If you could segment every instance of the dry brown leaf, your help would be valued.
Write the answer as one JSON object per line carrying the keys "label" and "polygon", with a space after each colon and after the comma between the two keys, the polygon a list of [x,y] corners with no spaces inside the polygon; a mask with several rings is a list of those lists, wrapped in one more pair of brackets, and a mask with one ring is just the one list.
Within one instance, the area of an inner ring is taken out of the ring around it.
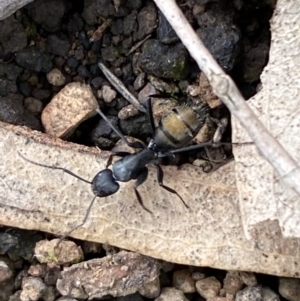
{"label": "dry brown leaf", "polygon": [[[150,169],[149,179],[139,189],[147,207],[154,211],[154,216],[143,210],[135,199],[132,187],[134,182],[121,183],[121,190],[111,197],[99,199],[93,208],[87,224],[73,233],[74,237],[112,244],[123,248],[170,261],[193,265],[200,265],[232,270],[237,269],[288,276],[299,277],[299,238],[284,238],[281,233],[297,236],[300,232],[295,232],[299,218],[299,200],[289,195],[282,187],[270,167],[258,156],[254,158],[255,150],[246,154],[251,149],[248,145],[236,152],[237,166],[237,185],[235,179],[234,162],[230,163],[211,174],[203,174],[199,168],[188,165],[178,171],[173,167],[165,167],[165,184],[175,188],[192,208],[189,212],[178,199],[157,186],[154,169]],[[30,229],[37,229],[62,235],[81,220],[92,197],[90,186],[60,172],[35,166],[21,159],[17,154],[17,149],[30,159],[42,162],[66,167],[90,180],[100,170],[104,168],[109,153],[94,150],[55,140],[51,140],[45,135],[9,125],[0,124],[0,128],[2,163],[0,167],[0,223],[7,225]],[[270,55],[270,62],[262,77],[264,89],[251,102],[261,119],[298,160],[299,141],[297,141],[299,122],[299,108],[297,104],[299,59],[299,3],[279,0],[277,4],[276,16],[272,21],[272,43]],[[235,139],[247,139],[238,129]],[[248,236],[243,233],[246,228]]]}
{"label": "dry brown leaf", "polygon": [[[269,62],[261,77],[262,83],[262,90],[248,102],[257,115],[269,130],[280,142],[296,161],[300,163],[300,115],[299,92],[300,88],[299,73],[300,60],[299,56],[300,40],[299,31],[300,21],[299,17],[300,9],[300,2],[278,1],[274,16],[271,22],[272,40]],[[239,191],[239,200],[244,228],[249,239],[254,239],[261,223],[269,223],[269,221],[278,221],[283,235],[289,237],[300,237],[300,198],[283,185],[271,166],[260,156],[255,148],[248,146],[237,147],[234,152],[236,163],[237,186]],[[250,140],[238,123],[233,120],[233,141],[241,142]]]}

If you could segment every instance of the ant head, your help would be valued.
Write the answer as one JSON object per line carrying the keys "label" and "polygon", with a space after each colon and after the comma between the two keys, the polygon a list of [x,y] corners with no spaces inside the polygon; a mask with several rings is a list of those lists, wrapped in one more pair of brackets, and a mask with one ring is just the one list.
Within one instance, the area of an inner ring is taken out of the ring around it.
{"label": "ant head", "polygon": [[119,185],[114,178],[113,175],[112,171],[109,169],[105,169],[101,171],[93,178],[92,183],[92,189],[95,196],[100,197],[104,197],[109,196],[115,193],[119,190]]}

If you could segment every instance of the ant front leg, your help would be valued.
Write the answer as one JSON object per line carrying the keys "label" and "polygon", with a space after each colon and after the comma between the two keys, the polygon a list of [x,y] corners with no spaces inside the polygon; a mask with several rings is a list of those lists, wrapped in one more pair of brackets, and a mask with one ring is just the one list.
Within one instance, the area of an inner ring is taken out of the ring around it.
{"label": "ant front leg", "polygon": [[157,178],[159,185],[169,192],[175,194],[180,198],[182,202],[185,206],[185,207],[189,209],[189,207],[178,193],[173,189],[163,184],[163,171],[160,165],[159,164],[155,164],[155,165],[157,169]]}
{"label": "ant front leg", "polygon": [[112,163],[113,156],[114,157],[116,156],[121,157],[125,157],[129,155],[131,155],[131,153],[127,152],[112,152],[109,157],[107,162],[106,167],[107,169]]}
{"label": "ant front leg", "polygon": [[228,123],[228,118],[226,117],[222,117],[224,118],[218,119],[213,117],[209,117],[212,122],[217,126],[217,128],[214,134],[212,141],[218,145],[218,144],[221,140],[224,133],[227,127]]}
{"label": "ant front leg", "polygon": [[97,197],[98,196],[94,196],[94,197],[91,202],[89,206],[81,223],[76,226],[70,230],[61,237],[60,237],[59,241],[56,246],[56,248],[58,247],[61,242],[62,241],[66,238],[69,237],[72,232],[83,226],[86,222],[88,218],[92,207]]}
{"label": "ant front leg", "polygon": [[144,167],[139,174],[136,179],[135,185],[134,186],[134,190],[137,198],[141,206],[148,212],[152,214],[154,213],[148,209],[144,206],[141,195],[140,194],[137,189],[137,187],[141,185],[141,184],[145,182],[148,176],[148,171],[147,167]]}

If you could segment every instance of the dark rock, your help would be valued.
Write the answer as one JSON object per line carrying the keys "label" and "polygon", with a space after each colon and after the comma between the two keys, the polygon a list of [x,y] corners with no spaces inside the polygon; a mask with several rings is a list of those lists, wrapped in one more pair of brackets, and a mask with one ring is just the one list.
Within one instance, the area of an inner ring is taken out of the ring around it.
{"label": "dark rock", "polygon": [[244,289],[238,292],[237,292],[235,301],[236,300],[237,301],[259,300],[257,301],[262,300],[262,297],[261,292],[262,288],[258,286],[253,286],[255,287],[247,287]]}
{"label": "dark rock", "polygon": [[12,257],[21,257],[31,262],[33,259],[34,252],[34,248],[37,242],[41,240],[42,238],[41,234],[35,231],[30,231],[18,229],[12,229],[9,233],[18,239],[18,243],[11,248],[8,252],[9,256]]}
{"label": "dark rock", "polygon": [[125,53],[128,53],[129,52],[133,45],[133,43],[132,36],[130,36],[126,38],[122,41],[121,46]]}
{"label": "dark rock", "polygon": [[27,35],[21,23],[20,23],[14,19],[13,15],[4,20],[0,21],[0,49],[5,51],[3,52],[16,52],[26,47],[27,43]]}
{"label": "dark rock", "polygon": [[117,296],[116,301],[142,301],[144,300],[140,294],[139,293],[135,293],[135,294],[128,295],[123,297],[118,297]]}
{"label": "dark rock", "polygon": [[102,41],[100,40],[96,41],[94,41],[91,45],[91,51],[93,51],[95,53],[100,53],[102,45]]}
{"label": "dark rock", "polygon": [[0,233],[0,254],[4,255],[7,251],[18,243],[18,239],[13,235],[3,232],[5,233]]}
{"label": "dark rock", "polygon": [[83,46],[79,47],[75,50],[74,54],[74,58],[78,60],[79,61],[83,59],[84,59],[85,55],[84,49],[81,47]]}
{"label": "dark rock", "polygon": [[32,129],[41,131],[41,125],[38,119],[30,113],[24,108],[22,104],[23,100],[23,96],[16,94],[9,94],[9,95],[1,98],[0,107],[0,121],[7,123],[15,124],[20,125],[24,125],[29,127]]}
{"label": "dark rock", "polygon": [[91,43],[89,42],[89,38],[84,31],[81,31],[78,36],[78,39],[79,41],[86,50],[89,50],[91,47]]}
{"label": "dark rock", "polygon": [[52,286],[56,285],[56,282],[58,278],[60,275],[60,269],[59,267],[49,268],[49,269],[46,273],[44,280],[44,281],[47,286],[54,285]]}
{"label": "dark rock", "polygon": [[57,0],[35,0],[27,5],[26,8],[29,14],[33,19],[37,23],[41,25],[44,29],[50,32],[54,32],[59,30],[61,26],[61,22],[63,17],[65,13],[66,7],[65,1]]}
{"label": "dark rock", "polygon": [[6,96],[11,93],[17,93],[17,86],[15,82],[4,79],[5,80],[0,80],[0,96]]}
{"label": "dark rock", "polygon": [[101,49],[101,56],[104,61],[113,62],[117,60],[120,56],[121,55],[119,51],[116,47],[110,46]]}
{"label": "dark rock", "polygon": [[27,97],[31,95],[33,87],[26,81],[21,81],[23,82],[20,82],[18,86],[20,93],[22,93],[23,96]]}
{"label": "dark rock", "polygon": [[111,45],[112,43],[112,37],[111,33],[107,32],[109,33],[105,33],[102,39],[102,45],[103,47],[107,47]]}
{"label": "dark rock", "polygon": [[23,69],[19,67],[13,63],[8,63],[10,64],[1,64],[0,73],[0,78],[3,79],[5,79],[4,78],[12,81],[16,81],[22,70]]}
{"label": "dark rock", "polygon": [[51,97],[51,91],[46,89],[38,88],[34,88],[32,92],[32,95],[33,97],[42,101],[48,101]]}
{"label": "dark rock", "polygon": [[173,43],[179,41],[179,39],[173,28],[172,28],[170,24],[160,10],[158,12],[158,19],[157,36],[159,40],[163,43],[168,44]]}
{"label": "dark rock", "polygon": [[104,81],[104,79],[103,78],[98,76],[99,77],[96,77],[91,80],[91,84],[95,89],[99,89],[103,83]]}
{"label": "dark rock", "polygon": [[136,32],[138,27],[137,20],[137,13],[138,12],[134,11],[130,13],[132,14],[127,15],[124,19],[124,24],[123,22],[124,28],[124,34],[129,36],[132,32]]}
{"label": "dark rock", "polygon": [[63,57],[55,57],[53,60],[53,62],[54,66],[58,68],[58,69],[62,69],[62,68],[66,61]]}
{"label": "dark rock", "polygon": [[146,6],[141,9],[141,10],[138,14],[138,29],[137,33],[133,35],[135,41],[137,41],[141,40],[154,31],[157,26],[157,10],[155,4],[152,2],[148,2]]}
{"label": "dark rock", "polygon": [[101,149],[106,150],[110,150],[114,147],[115,143],[109,139],[104,137],[99,137],[96,139],[92,139],[92,140],[96,146],[97,146]]}
{"label": "dark rock", "polygon": [[131,10],[140,10],[142,6],[142,0],[127,0],[125,3],[126,7],[130,9]]}
{"label": "dark rock", "polygon": [[80,77],[85,79],[90,77],[91,75],[86,66],[80,65],[77,69],[78,74]]}
{"label": "dark rock", "polygon": [[[82,63],[84,64],[82,65],[89,65],[96,64],[98,60],[98,56],[93,52],[95,51],[90,50],[87,54],[85,58]],[[100,52],[99,50],[98,53]],[[100,48],[99,49],[100,51]]]}
{"label": "dark rock", "polygon": [[67,59],[66,65],[73,70],[75,70],[79,64],[79,62],[76,58],[72,57],[71,57]]}
{"label": "dark rock", "polygon": [[12,81],[16,81],[22,70],[22,68],[21,68],[15,64],[11,63],[7,64],[1,64],[0,73],[0,78],[3,79],[5,79],[4,78]]}
{"label": "dark rock", "polygon": [[119,126],[121,130],[125,135],[135,137],[144,141],[146,140],[146,138],[152,135],[152,132],[150,124],[146,115],[140,115],[138,116],[124,120],[120,120],[119,125]]}
{"label": "dark rock", "polygon": [[[118,137],[107,123],[105,120],[101,119],[91,133],[91,137],[92,141],[96,143],[97,146],[99,141],[100,144],[101,139],[99,138],[104,138],[113,140],[116,142],[118,139]],[[118,129],[118,118],[115,116],[106,116],[111,123]],[[106,144],[107,144],[106,140],[105,143]]]}
{"label": "dark rock", "polygon": [[159,42],[161,41],[151,39],[146,41],[143,46],[141,55],[139,57],[139,63],[145,72],[159,77],[176,79],[179,80],[185,79],[189,72],[189,58],[188,53],[185,49],[182,44],[179,43],[173,46],[168,46]]}
{"label": "dark rock", "polygon": [[0,49],[0,61],[4,63],[6,63],[11,62],[14,58],[14,54],[10,52],[1,51]]}
{"label": "dark rock", "polygon": [[38,99],[32,97],[28,97],[24,99],[24,107],[30,112],[34,115],[38,115],[42,113],[43,105],[43,103]]}
{"label": "dark rock", "polygon": [[115,13],[115,9],[112,1],[110,0],[100,0],[96,1],[92,0],[87,0],[85,1],[84,2],[84,6],[83,17],[88,24],[91,25],[97,24],[99,16],[104,17],[102,18],[107,18],[114,15]]}
{"label": "dark rock", "polygon": [[196,16],[199,27],[196,31],[197,34],[208,49],[220,65],[223,68],[228,71],[232,70],[237,60],[237,57],[240,51],[241,37],[240,30],[234,23],[233,19],[234,17],[234,11],[219,4],[213,4],[205,12],[197,16]]}
{"label": "dark rock", "polygon": [[114,35],[122,35],[124,32],[124,20],[120,18],[119,18],[115,20],[114,21],[111,25],[110,28],[111,33]]}
{"label": "dark rock", "polygon": [[25,49],[18,52],[15,59],[18,65],[19,65],[30,70],[38,72],[48,72],[51,70],[52,66],[52,62],[50,57],[34,47],[30,47],[30,48]]}
{"label": "dark rock", "polygon": [[14,287],[14,283],[13,280],[9,280],[0,284],[0,300],[11,300],[10,296],[13,294]]}
{"label": "dark rock", "polygon": [[89,70],[92,75],[92,76],[96,76],[96,77],[100,75],[101,75],[101,71],[97,64],[92,64],[89,66]]}
{"label": "dark rock", "polygon": [[[121,3],[120,5],[114,14],[114,17],[124,17],[129,14],[129,11],[126,5],[124,4],[126,3]],[[122,1],[125,2],[127,1]]]}
{"label": "dark rock", "polygon": [[66,26],[66,27],[68,34],[69,38],[73,38],[74,40],[76,33],[77,33],[83,30],[84,22],[81,16],[77,14],[74,14],[67,23]]}
{"label": "dark rock", "polygon": [[128,105],[128,101],[125,98],[121,97],[120,98],[116,98],[116,104],[114,108],[119,111],[123,108],[127,106]]}
{"label": "dark rock", "polygon": [[47,39],[47,51],[48,51],[53,54],[64,57],[65,56],[66,56],[69,50],[71,45],[70,44],[67,36],[63,34],[52,34],[54,35],[49,35]]}

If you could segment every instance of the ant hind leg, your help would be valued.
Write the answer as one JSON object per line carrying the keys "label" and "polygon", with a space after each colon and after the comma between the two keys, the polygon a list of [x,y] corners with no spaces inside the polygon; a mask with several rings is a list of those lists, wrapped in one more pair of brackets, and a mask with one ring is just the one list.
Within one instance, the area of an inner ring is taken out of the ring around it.
{"label": "ant hind leg", "polygon": [[134,186],[134,190],[137,198],[140,204],[143,208],[143,209],[152,214],[153,214],[153,212],[144,206],[142,198],[141,196],[137,189],[137,187],[141,185],[141,184],[145,182],[148,176],[148,171],[147,167],[144,167],[136,179],[135,185]]}
{"label": "ant hind leg", "polygon": [[185,206],[185,207],[189,209],[189,207],[185,202],[181,196],[177,193],[177,191],[163,184],[163,171],[160,165],[159,164],[155,164],[155,165],[157,169],[157,178],[159,185],[169,192],[177,195]]}

